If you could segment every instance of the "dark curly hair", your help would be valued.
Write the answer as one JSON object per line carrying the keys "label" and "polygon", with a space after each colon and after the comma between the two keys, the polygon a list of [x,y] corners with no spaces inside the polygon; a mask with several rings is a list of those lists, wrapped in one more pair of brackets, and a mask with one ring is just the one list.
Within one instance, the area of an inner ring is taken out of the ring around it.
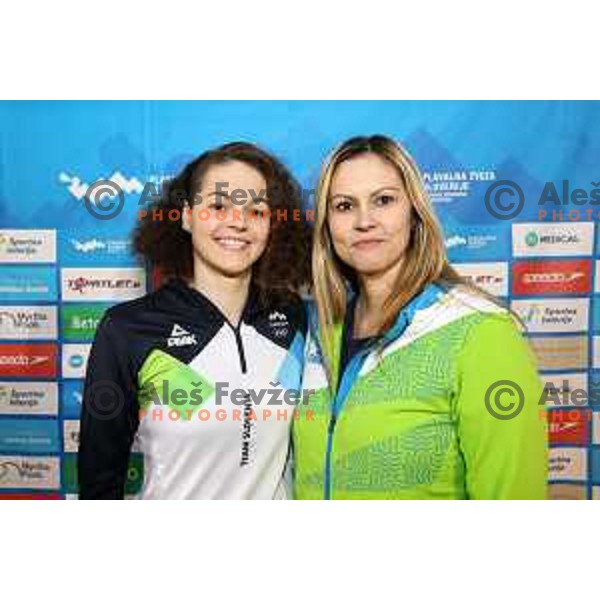
{"label": "dark curly hair", "polygon": [[[252,281],[264,303],[298,297],[299,292],[310,280],[310,229],[303,213],[300,187],[286,167],[277,159],[264,150],[253,144],[244,142],[232,142],[205,152],[191,162],[175,177],[164,183],[159,197],[146,207],[147,215],[157,214],[150,211],[161,211],[164,219],[143,218],[139,220],[133,234],[134,251],[154,269],[158,269],[161,282],[173,278],[191,279],[193,275],[193,248],[190,234],[182,229],[180,219],[172,220],[166,217],[170,212],[181,215],[186,207],[193,205],[202,189],[202,179],[210,166],[238,160],[256,169],[266,180],[268,205],[271,213],[269,238],[264,253],[254,265]],[[285,220],[277,213],[278,208],[281,212],[287,208],[287,216]]]}

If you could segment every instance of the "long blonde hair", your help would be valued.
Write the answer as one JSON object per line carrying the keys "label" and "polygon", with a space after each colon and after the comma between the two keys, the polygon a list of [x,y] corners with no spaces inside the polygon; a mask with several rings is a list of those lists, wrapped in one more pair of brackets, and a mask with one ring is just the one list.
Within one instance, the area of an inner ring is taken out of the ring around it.
{"label": "long blonde hair", "polygon": [[397,168],[412,207],[410,240],[403,258],[403,267],[384,305],[379,334],[384,333],[392,326],[402,308],[428,284],[434,282],[446,287],[461,284],[503,306],[495,297],[467,281],[449,264],[442,230],[424,187],[420,172],[413,159],[401,145],[386,136],[376,135],[368,137],[354,137],[341,144],[329,157],[322,168],[316,192],[316,207],[312,262],[313,292],[318,310],[319,324],[319,335],[330,374],[335,350],[334,327],[343,323],[346,315],[348,287],[347,282],[353,273],[339,258],[334,251],[327,222],[328,204],[332,179],[336,169],[341,163],[361,154],[373,153],[388,161]]}

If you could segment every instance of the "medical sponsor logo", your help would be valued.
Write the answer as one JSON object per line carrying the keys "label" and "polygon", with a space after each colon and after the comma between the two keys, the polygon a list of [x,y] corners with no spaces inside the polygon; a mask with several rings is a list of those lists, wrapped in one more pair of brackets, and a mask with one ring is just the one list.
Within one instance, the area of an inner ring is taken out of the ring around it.
{"label": "medical sponsor logo", "polygon": [[0,452],[17,454],[34,452],[39,453],[54,453],[59,451],[58,423],[56,419],[20,419],[9,418],[0,420]]}
{"label": "medical sponsor logo", "polygon": [[581,294],[587,294],[591,293],[592,269],[591,261],[586,259],[576,260],[530,261],[517,262],[513,264],[512,279],[512,290],[514,295]]}
{"label": "medical sponsor logo", "polygon": [[0,267],[0,295],[3,301],[20,303],[26,301],[56,301],[57,295],[56,268],[43,266],[24,266],[7,265]]}
{"label": "medical sponsor logo", "polygon": [[64,378],[85,378],[88,358],[91,348],[91,344],[75,344],[69,343],[62,346],[62,374]]}
{"label": "medical sponsor logo", "polygon": [[14,377],[12,376],[25,377],[54,378],[57,374],[57,367],[58,349],[56,344],[45,344],[38,343],[34,344],[0,344],[0,377]]}
{"label": "medical sponsor logo", "polygon": [[54,382],[30,382],[0,381],[0,414],[11,415],[29,414],[34,415],[57,415],[58,411],[58,384]]}
{"label": "medical sponsor logo", "polygon": [[0,456],[0,488],[5,489],[17,488],[32,489],[58,489],[60,486],[59,461],[59,457],[23,456]]}
{"label": "medical sponsor logo", "polygon": [[167,346],[170,347],[174,346],[179,347],[192,345],[196,345],[197,343],[195,335],[188,331],[178,324],[174,324],[171,330],[170,335],[167,339]]}
{"label": "medical sponsor logo", "polygon": [[85,341],[90,342],[93,340],[97,327],[105,312],[112,305],[108,304],[70,304],[62,306],[62,322],[63,326],[62,330],[65,341]]}
{"label": "medical sponsor logo", "polygon": [[582,222],[580,223],[516,223],[512,224],[513,252],[514,257],[543,256],[572,256],[591,255],[593,251],[594,233],[594,222]]}
{"label": "medical sponsor logo", "polygon": [[548,485],[548,498],[551,500],[587,500],[587,489],[586,485],[580,484],[556,483]]}
{"label": "medical sponsor logo", "polygon": [[529,340],[538,360],[538,368],[541,370],[551,370],[564,371],[582,369],[587,368],[588,358],[588,336],[580,335],[573,336],[558,336],[530,337]]}
{"label": "medical sponsor logo", "polygon": [[132,252],[132,240],[130,235],[114,233],[109,236],[98,234],[98,231],[82,231],[66,230],[59,233],[60,244],[60,256],[62,265],[77,267],[83,264],[115,266],[134,266],[135,258]]}
{"label": "medical sponsor logo", "polygon": [[560,448],[549,448],[549,458],[548,475],[550,481],[573,480],[577,481],[586,479],[587,471],[587,449],[583,448],[558,447]]}
{"label": "medical sponsor logo", "polygon": [[589,299],[552,299],[545,298],[537,300],[515,300],[511,303],[511,307],[521,318],[525,324],[528,332],[537,333],[586,332],[588,328]]}
{"label": "medical sponsor logo", "polygon": [[79,447],[79,442],[80,422],[77,420],[64,420],[63,425],[64,452],[77,452]]}
{"label": "medical sponsor logo", "polygon": [[13,229],[0,229],[0,262],[7,263],[21,263],[25,262],[46,263],[52,263],[56,262],[56,229],[41,230]]}
{"label": "medical sponsor logo", "polygon": [[0,339],[27,339],[32,340],[57,339],[57,308],[54,306],[0,306]]}
{"label": "medical sponsor logo", "polygon": [[506,296],[508,293],[508,264],[505,262],[490,262],[488,263],[456,263],[452,265],[458,272],[470,282],[482,288],[495,296]]}
{"label": "medical sponsor logo", "polygon": [[62,409],[62,414],[65,419],[79,419],[81,412],[81,408],[83,400],[83,389],[84,381],[80,379],[81,380],[67,380],[62,383],[61,397]]}
{"label": "medical sponsor logo", "polygon": [[588,445],[590,436],[589,427],[591,419],[589,418],[591,414],[589,409],[580,410],[568,409],[566,410],[559,409],[548,411],[547,416],[549,440],[551,444]]}
{"label": "medical sponsor logo", "polygon": [[[576,407],[584,406],[588,404],[589,395],[593,390],[588,390],[588,380],[587,373],[541,373],[540,377],[544,385],[546,401],[547,406]],[[574,396],[574,392],[578,390],[586,391],[585,399]]]}
{"label": "medical sponsor logo", "polygon": [[146,274],[143,268],[62,268],[61,273],[61,287],[63,300],[68,301],[90,302],[99,301],[125,301],[140,297],[146,293]]}

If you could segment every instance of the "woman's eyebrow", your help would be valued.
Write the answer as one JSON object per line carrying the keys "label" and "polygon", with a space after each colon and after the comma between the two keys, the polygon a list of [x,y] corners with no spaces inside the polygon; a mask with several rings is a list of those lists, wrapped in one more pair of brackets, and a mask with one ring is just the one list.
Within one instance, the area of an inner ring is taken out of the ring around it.
{"label": "woman's eyebrow", "polygon": [[401,192],[403,191],[400,187],[392,185],[388,185],[390,186],[384,186],[374,191],[370,194],[371,197],[382,192],[383,191],[396,191]]}
{"label": "woman's eyebrow", "polygon": [[344,193],[339,193],[328,197],[330,202],[337,198],[356,199],[355,197],[350,194]]}

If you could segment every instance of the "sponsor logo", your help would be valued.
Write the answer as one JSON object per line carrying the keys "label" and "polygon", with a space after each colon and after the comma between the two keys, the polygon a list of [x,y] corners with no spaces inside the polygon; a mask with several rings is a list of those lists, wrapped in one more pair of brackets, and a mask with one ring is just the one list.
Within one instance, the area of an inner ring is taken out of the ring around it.
{"label": "sponsor logo", "polygon": [[56,339],[57,335],[57,309],[53,306],[15,306],[0,307],[0,338],[5,339]]}
{"label": "sponsor logo", "polygon": [[21,263],[25,262],[48,263],[52,263],[56,262],[56,230],[51,229],[47,230],[26,230],[4,229],[0,231],[0,262],[9,263]]}
{"label": "sponsor logo", "polygon": [[63,378],[84,378],[86,373],[87,362],[92,344],[72,344],[64,344],[62,348],[62,356]]}
{"label": "sponsor logo", "polygon": [[513,245],[513,253],[515,257],[538,256],[591,255],[593,251],[594,224],[589,222],[560,224],[548,223],[520,223],[512,225]]}
{"label": "sponsor logo", "polygon": [[553,481],[560,480],[585,480],[587,472],[587,449],[583,448],[551,448],[549,451],[549,464],[548,468],[549,476],[549,480]]}
{"label": "sponsor logo", "polygon": [[72,268],[63,268],[61,272],[62,280],[62,298],[66,301],[97,301],[130,300],[144,295],[146,291],[146,275],[144,270],[139,268],[90,268],[86,269]]}
{"label": "sponsor logo", "polygon": [[196,345],[197,343],[195,335],[191,333],[179,325],[175,323],[167,340],[167,346],[170,347],[176,346],[178,347],[192,345]]}
{"label": "sponsor logo", "polygon": [[518,262],[513,264],[513,274],[512,289],[514,295],[574,294],[587,294],[591,292],[591,261],[584,259],[579,260],[534,261]]}
{"label": "sponsor logo", "polygon": [[76,420],[65,420],[63,423],[64,451],[67,452],[77,452],[79,447],[79,441],[80,423]]}
{"label": "sponsor logo", "polygon": [[58,350],[56,344],[0,344],[0,377],[24,376],[54,378],[57,373],[57,354]]}
{"label": "sponsor logo", "polygon": [[51,382],[0,382],[0,414],[14,415],[21,414],[44,415],[56,415],[58,411],[58,387],[57,383]]}
{"label": "sponsor logo", "polygon": [[286,337],[289,333],[289,324],[287,316],[285,314],[278,311],[274,311],[269,314],[268,318],[270,329],[275,337]]}
{"label": "sponsor logo", "polygon": [[589,442],[589,421],[588,416],[589,409],[586,411],[571,410],[550,410],[547,414],[549,439],[550,443],[555,444],[587,445]]}
{"label": "sponsor logo", "polygon": [[109,305],[107,304],[71,304],[62,306],[63,337],[67,341],[92,341],[94,337],[96,329]]}
{"label": "sponsor logo", "polygon": [[509,230],[483,226],[476,226],[472,225],[466,226],[451,222],[445,222],[444,227],[446,234],[445,243],[448,253],[451,262],[490,261],[498,260],[504,257],[506,247],[510,245]]}
{"label": "sponsor logo", "polygon": [[552,500],[587,500],[587,489],[585,485],[575,484],[556,483],[548,485],[548,498]]}
{"label": "sponsor logo", "polygon": [[0,456],[0,488],[51,489],[59,489],[59,459],[54,457]]}
{"label": "sponsor logo", "polygon": [[596,484],[600,483],[600,451],[599,453],[600,448],[594,448],[590,450],[591,468],[591,477],[592,481]]}
{"label": "sponsor logo", "polygon": [[35,452],[50,453],[54,453],[59,451],[58,435],[58,422],[54,419],[0,419],[0,452],[7,453]]}
{"label": "sponsor logo", "polygon": [[[130,459],[127,472],[127,479],[125,485],[125,495],[131,495],[137,494],[141,489],[143,480],[143,454],[132,453]],[[63,487],[66,494],[78,494],[77,469],[77,455],[74,453],[66,453],[62,462],[63,472]]]}
{"label": "sponsor logo", "polygon": [[457,263],[452,265],[458,272],[470,282],[484,289],[495,296],[506,296],[508,293],[508,264],[505,262],[493,262],[489,263]]}
{"label": "sponsor logo", "polygon": [[98,235],[98,231],[64,230],[59,232],[59,252],[61,259],[61,264],[66,267],[80,267],[86,264],[111,267],[130,266],[136,266],[135,256],[132,251],[132,241],[129,236],[113,235]]}
{"label": "sponsor logo", "polygon": [[539,301],[527,300],[516,300],[511,303],[511,307],[521,318],[527,327],[528,331],[533,333],[542,332],[587,332],[588,324],[589,299],[562,300],[556,299],[544,299]]}
{"label": "sponsor logo", "polygon": [[79,419],[80,415],[83,398],[83,380],[69,380],[62,383],[62,394],[61,398],[62,404],[62,414],[65,419]]}
{"label": "sponsor logo", "polygon": [[[575,407],[584,406],[588,404],[589,396],[597,396],[598,392],[595,391],[593,382],[588,394],[587,373],[556,373],[548,374],[539,374],[544,385],[545,403],[552,406]],[[584,391],[585,395],[579,392]]]}
{"label": "sponsor logo", "polygon": [[564,336],[556,337],[552,336],[536,337],[530,337],[529,340],[538,360],[538,368],[541,370],[556,370],[561,371],[579,369],[586,369],[588,365],[588,338],[582,335],[568,336]]}
{"label": "sponsor logo", "polygon": [[0,294],[3,301],[20,303],[20,302],[29,300],[36,301],[53,301],[57,299],[56,268],[54,267],[29,266],[23,267],[11,265],[0,266]]}
{"label": "sponsor logo", "polygon": [[600,368],[600,336],[594,336],[592,341],[593,345],[593,368],[597,369]]}
{"label": "sponsor logo", "polygon": [[98,253],[112,255],[128,254],[130,252],[132,243],[130,239],[108,239],[102,240],[97,238],[93,238],[85,240],[80,240],[72,238],[71,237],[70,242],[71,247],[75,252],[85,254],[91,254]]}
{"label": "sponsor logo", "polygon": [[0,500],[62,500],[63,498],[60,494],[54,493],[5,493],[0,495]]}

